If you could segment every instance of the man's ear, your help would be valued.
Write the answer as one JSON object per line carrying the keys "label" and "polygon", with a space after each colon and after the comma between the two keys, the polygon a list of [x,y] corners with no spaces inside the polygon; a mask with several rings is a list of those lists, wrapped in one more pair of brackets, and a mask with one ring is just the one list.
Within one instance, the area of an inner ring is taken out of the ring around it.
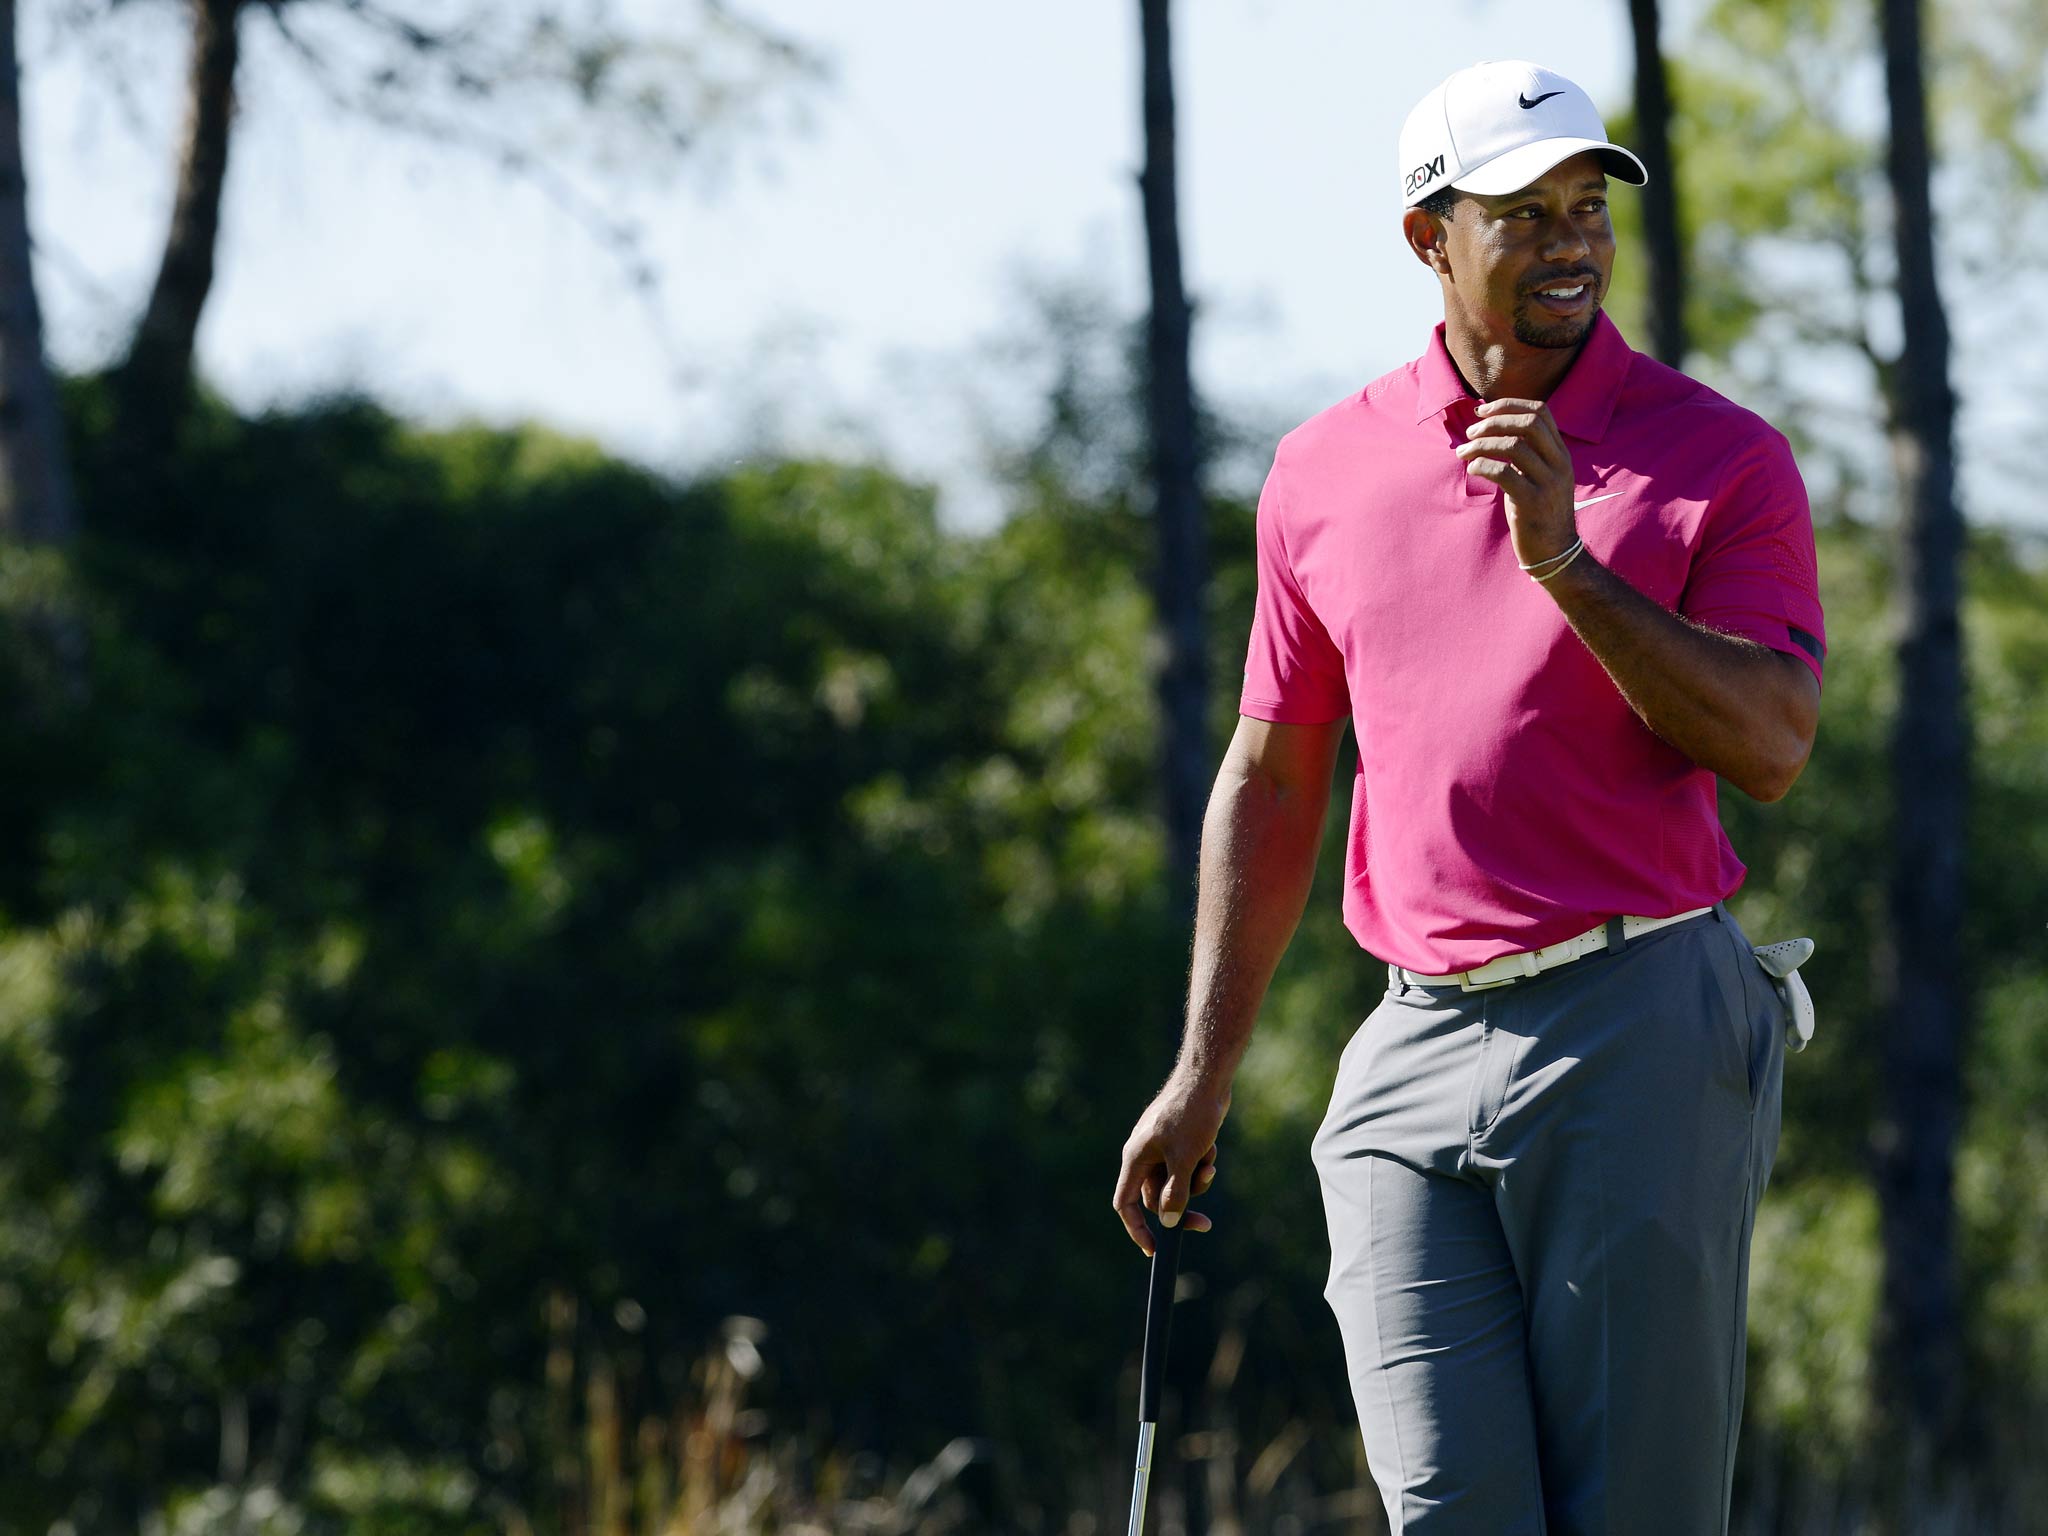
{"label": "man's ear", "polygon": [[1445,233],[1442,223],[1420,207],[1410,207],[1403,213],[1402,228],[1404,236],[1415,257],[1440,276],[1450,276],[1450,265],[1445,245]]}

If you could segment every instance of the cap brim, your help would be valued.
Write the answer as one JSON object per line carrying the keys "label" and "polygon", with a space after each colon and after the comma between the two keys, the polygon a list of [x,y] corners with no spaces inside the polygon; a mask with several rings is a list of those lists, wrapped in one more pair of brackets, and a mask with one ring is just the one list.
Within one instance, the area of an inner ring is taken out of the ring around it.
{"label": "cap brim", "polygon": [[1647,183],[1647,170],[1631,152],[1610,142],[1580,138],[1554,138],[1519,146],[1459,176],[1448,184],[1460,190],[1491,196],[1513,193],[1528,186],[1566,159],[1585,151],[1597,152],[1604,172],[1626,183],[1639,186]]}

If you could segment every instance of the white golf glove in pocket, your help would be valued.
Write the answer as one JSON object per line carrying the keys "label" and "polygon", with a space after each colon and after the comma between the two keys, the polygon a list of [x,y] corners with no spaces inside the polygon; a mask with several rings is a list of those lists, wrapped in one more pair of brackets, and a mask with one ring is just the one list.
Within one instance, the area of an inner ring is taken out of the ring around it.
{"label": "white golf glove in pocket", "polygon": [[1763,946],[1753,946],[1753,953],[1762,969],[1772,978],[1773,985],[1786,1007],[1786,1039],[1788,1050],[1802,1051],[1813,1036],[1814,1012],[1810,994],[1797,969],[1812,953],[1815,947],[1813,939],[1802,937]]}

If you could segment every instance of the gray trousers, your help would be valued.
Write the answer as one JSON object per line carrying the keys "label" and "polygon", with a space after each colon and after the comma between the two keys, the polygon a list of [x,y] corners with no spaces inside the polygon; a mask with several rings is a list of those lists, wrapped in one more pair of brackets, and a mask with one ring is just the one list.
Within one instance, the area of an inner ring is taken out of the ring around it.
{"label": "gray trousers", "polygon": [[1753,1215],[1770,1173],[1780,1132],[1784,1007],[1723,903],[1710,912],[1506,986],[1469,992],[1410,984],[1391,968],[1388,992],[1345,1046],[1328,1112],[1313,1142],[1333,1253],[1325,1294],[1339,1325],[1368,1460],[1396,1536],[1724,1536],[1744,1378],[1748,1267]]}

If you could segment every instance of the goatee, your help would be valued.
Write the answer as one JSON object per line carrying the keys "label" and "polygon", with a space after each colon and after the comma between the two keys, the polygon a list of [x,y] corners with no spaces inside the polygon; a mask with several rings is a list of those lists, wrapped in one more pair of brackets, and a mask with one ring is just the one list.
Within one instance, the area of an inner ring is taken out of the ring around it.
{"label": "goatee", "polygon": [[1513,333],[1518,341],[1528,346],[1551,349],[1563,349],[1578,346],[1589,332],[1600,308],[1597,298],[1583,319],[1571,318],[1554,320],[1540,319],[1530,313],[1525,303],[1517,306],[1513,320]]}

